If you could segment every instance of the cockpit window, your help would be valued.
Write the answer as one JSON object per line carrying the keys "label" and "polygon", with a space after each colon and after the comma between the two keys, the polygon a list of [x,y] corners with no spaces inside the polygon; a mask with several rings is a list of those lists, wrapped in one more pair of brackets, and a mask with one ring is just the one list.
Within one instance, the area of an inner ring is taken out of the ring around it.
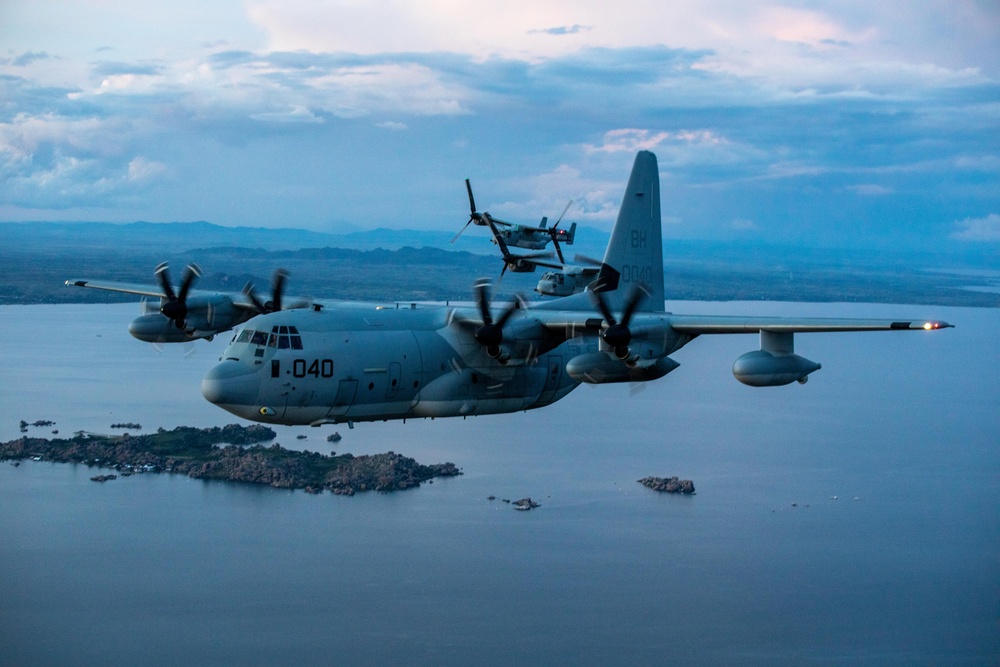
{"label": "cockpit window", "polygon": [[276,338],[277,349],[291,349],[302,350],[302,345],[301,338],[295,326],[276,325],[272,327],[270,346],[272,346]]}
{"label": "cockpit window", "polygon": [[233,343],[246,343],[280,349],[292,349],[299,350],[303,349],[301,337],[296,327],[292,326],[273,326],[271,332],[259,331],[245,329],[234,337]]}

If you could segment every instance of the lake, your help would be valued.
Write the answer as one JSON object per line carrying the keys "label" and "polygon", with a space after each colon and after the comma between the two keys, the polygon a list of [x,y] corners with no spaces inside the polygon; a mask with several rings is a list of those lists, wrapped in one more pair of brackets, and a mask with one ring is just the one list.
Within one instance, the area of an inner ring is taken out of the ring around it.
{"label": "lake", "polygon": [[[638,664],[671,659],[694,665],[999,664],[1000,645],[1000,310],[868,304],[759,303],[668,303],[673,312],[945,319],[958,327],[947,331],[798,335],[795,352],[823,364],[806,385],[759,389],[742,386],[730,374],[734,359],[757,346],[757,336],[703,336],[673,355],[681,368],[637,391],[628,386],[582,387],[548,409],[510,415],[321,427],[278,427],[278,441],[289,447],[363,454],[393,450],[427,463],[454,461],[465,474],[394,494],[318,495],[167,475],[139,475],[98,485],[88,480],[98,469],[46,462],[0,463],[0,665],[139,664]],[[0,353],[0,439],[18,438],[18,420],[54,419],[56,426],[29,430],[39,436],[83,430],[108,433],[113,422],[139,422],[146,433],[159,427],[224,425],[238,421],[201,398],[200,381],[231,337],[156,350],[129,337],[126,327],[137,305],[0,306],[4,343]],[[698,493],[689,497],[655,494],[635,482],[648,475],[692,478]],[[532,512],[517,512],[500,500],[529,496],[542,504]],[[345,437],[334,446],[324,439],[336,429]]]}

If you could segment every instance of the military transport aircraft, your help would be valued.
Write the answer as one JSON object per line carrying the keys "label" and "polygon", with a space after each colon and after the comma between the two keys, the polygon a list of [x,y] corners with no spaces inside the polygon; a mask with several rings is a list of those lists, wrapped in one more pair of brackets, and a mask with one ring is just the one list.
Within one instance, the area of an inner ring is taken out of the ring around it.
{"label": "military transport aircraft", "polygon": [[201,338],[210,340],[218,333],[229,330],[258,315],[278,311],[284,308],[303,308],[309,305],[307,301],[297,298],[283,303],[283,290],[289,274],[281,269],[275,272],[270,299],[263,302],[254,291],[252,283],[248,283],[241,293],[225,293],[191,292],[191,287],[202,272],[196,264],[187,266],[176,292],[171,285],[167,263],[163,262],[153,271],[160,283],[160,287],[113,282],[82,280],[67,280],[66,285],[132,294],[160,300],[158,308],[152,308],[146,301],[142,302],[142,314],[130,323],[129,332],[137,339],[152,343],[185,342]]}
{"label": "military transport aircraft", "polygon": [[530,305],[521,299],[498,308],[491,302],[489,282],[475,285],[473,307],[456,307],[413,304],[405,309],[354,303],[314,303],[308,308],[261,314],[239,329],[218,363],[201,382],[205,399],[243,418],[267,423],[311,425],[506,413],[543,407],[563,398],[582,383],[644,382],[659,379],[680,365],[668,356],[702,334],[759,333],[760,347],[737,358],[732,371],[739,381],[755,387],[803,383],[821,365],[794,354],[793,338],[796,333],[865,331],[934,330],[952,326],[941,321],[676,315],[665,312],[658,166],[654,155],[643,150],[636,157],[620,212],[593,288],[579,294]]}

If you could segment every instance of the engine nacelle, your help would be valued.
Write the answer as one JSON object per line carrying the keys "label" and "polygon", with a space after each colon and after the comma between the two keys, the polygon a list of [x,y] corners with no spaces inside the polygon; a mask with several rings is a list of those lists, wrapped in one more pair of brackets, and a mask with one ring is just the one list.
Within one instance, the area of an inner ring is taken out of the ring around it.
{"label": "engine nacelle", "polygon": [[566,373],[575,380],[592,384],[599,384],[621,382],[641,382],[659,379],[681,365],[669,357],[662,357],[650,363],[639,362],[631,366],[606,352],[594,352],[576,356],[566,364]]}
{"label": "engine nacelle", "polygon": [[747,385],[757,387],[786,385],[796,381],[804,384],[809,374],[821,368],[821,364],[794,354],[774,354],[765,350],[756,350],[740,356],[733,365],[733,373],[737,380]]}

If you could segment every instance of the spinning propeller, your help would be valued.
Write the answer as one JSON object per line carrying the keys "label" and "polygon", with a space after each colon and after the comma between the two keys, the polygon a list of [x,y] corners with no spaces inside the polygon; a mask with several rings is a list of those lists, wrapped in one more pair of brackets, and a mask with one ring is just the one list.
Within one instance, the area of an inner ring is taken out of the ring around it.
{"label": "spinning propeller", "polygon": [[601,313],[609,326],[600,333],[601,338],[613,349],[617,358],[624,360],[630,355],[628,346],[631,341],[632,335],[628,325],[636,309],[643,297],[649,295],[648,288],[641,284],[637,284],[632,287],[626,301],[620,320],[616,320],[601,292],[597,291],[588,291],[591,300]]}
{"label": "spinning propeller", "polygon": [[477,210],[471,186],[470,179],[465,179],[470,205],[470,215],[469,219],[460,231],[451,241],[453,245],[470,224],[475,223],[481,226],[488,226],[495,231],[494,223],[499,222],[502,224],[507,224],[494,218],[487,212],[480,212]]}
{"label": "spinning propeller", "polygon": [[182,330],[185,328],[188,309],[186,301],[190,287],[196,278],[201,276],[200,268],[194,263],[188,265],[185,269],[179,289],[175,293],[170,283],[167,262],[163,262],[155,268],[154,273],[159,280],[167,300],[160,308],[160,313],[173,322],[177,328]]}
{"label": "spinning propeller", "polygon": [[289,277],[289,273],[283,269],[278,269],[275,272],[272,282],[271,299],[265,302],[260,300],[253,290],[253,283],[249,281],[243,289],[243,293],[249,298],[256,308],[259,314],[263,314],[275,312],[282,310],[282,298],[285,283]]}
{"label": "spinning propeller", "polygon": [[542,230],[548,232],[552,240],[561,264],[565,264],[565,260],[562,253],[558,238],[559,233],[557,229],[561,221],[574,202],[571,198],[555,223],[551,228],[542,228]]}
{"label": "spinning propeller", "polygon": [[474,293],[476,304],[479,309],[483,324],[475,329],[474,336],[477,342],[486,347],[488,356],[496,359],[501,353],[500,345],[503,341],[503,327],[516,310],[521,306],[522,300],[520,296],[506,308],[495,321],[492,316],[490,307],[491,297],[489,280],[481,279],[475,284]]}

